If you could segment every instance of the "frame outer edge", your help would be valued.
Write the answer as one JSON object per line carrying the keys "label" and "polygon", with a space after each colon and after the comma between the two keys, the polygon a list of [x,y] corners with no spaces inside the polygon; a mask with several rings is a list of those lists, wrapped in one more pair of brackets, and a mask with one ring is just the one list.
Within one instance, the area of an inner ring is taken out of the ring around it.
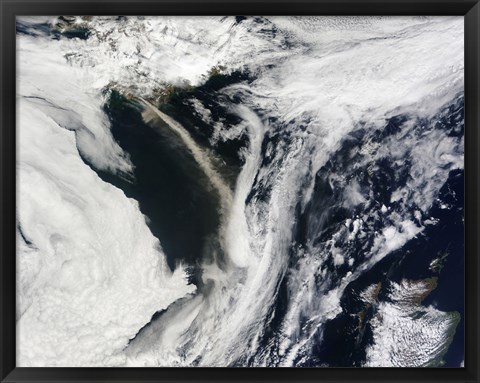
{"label": "frame outer edge", "polygon": [[15,281],[16,277],[15,268],[16,261],[9,259],[9,254],[15,254],[15,203],[11,203],[15,198],[15,95],[10,94],[15,88],[15,17],[11,3],[0,0],[0,13],[2,26],[0,48],[2,53],[1,58],[1,72],[0,113],[1,117],[0,136],[0,178],[2,182],[0,188],[0,196],[2,203],[0,223],[1,269],[1,294],[0,298],[1,306],[0,312],[10,315],[0,315],[0,379],[2,379],[15,368],[15,348]]}
{"label": "frame outer edge", "polygon": [[[466,327],[469,331],[469,338],[465,338],[465,375],[456,379],[450,380],[464,383],[477,382],[480,377],[478,359],[478,347],[480,340],[478,329],[479,310],[478,306],[479,286],[477,278],[480,273],[478,258],[480,251],[479,240],[480,236],[479,229],[480,207],[477,201],[480,189],[480,136],[478,130],[480,126],[479,110],[480,100],[479,66],[480,62],[480,4],[476,1],[458,1],[459,7],[470,8],[465,17],[465,78],[470,79],[465,84],[465,126],[471,128],[465,132],[465,146],[468,150],[469,156],[465,163],[465,170],[470,177],[465,177],[465,195],[469,210],[465,212],[465,245],[470,253],[465,278],[466,285],[473,293],[466,297],[465,314]],[[30,2],[21,0],[16,4],[10,0],[0,0],[0,13],[2,26],[0,30],[0,50],[2,54],[0,62],[0,114],[1,118],[0,135],[0,198],[2,202],[2,208],[0,220],[0,240],[1,252],[0,267],[1,279],[0,313],[7,312],[15,313],[15,262],[6,262],[7,254],[15,253],[15,204],[9,206],[7,202],[15,200],[15,155],[15,129],[7,129],[15,125],[15,101],[15,94],[13,98],[10,90],[15,89],[15,52],[15,31],[11,39],[10,30],[15,30],[15,15],[20,6]],[[130,378],[128,373],[112,373],[108,379],[97,376],[93,379],[82,377],[72,378],[70,374],[69,378],[54,378],[50,374],[48,379],[44,373],[33,379],[22,374],[23,369],[15,368],[15,345],[15,315],[0,315],[0,381],[5,382],[65,381],[76,382],[96,382],[115,381],[114,375],[122,382],[161,381],[155,378]],[[198,377],[187,381],[208,382],[208,379]],[[49,3],[68,7],[65,1],[54,1]],[[172,382],[185,381],[184,379],[166,379],[162,382]],[[329,379],[322,379],[321,375],[313,381],[333,382]],[[47,2],[33,0],[30,4],[39,4]],[[100,6],[113,1],[98,1]],[[428,3],[434,5],[434,1],[419,1],[424,4]],[[295,381],[314,382],[311,380],[295,379]],[[265,381],[255,377],[251,382]],[[73,9],[75,4],[83,3],[77,1],[70,4]],[[247,1],[244,5],[248,8],[252,1]],[[413,378],[411,382],[417,381],[422,378]],[[126,0],[121,0],[117,2],[125,4]],[[233,379],[238,383],[244,379]],[[384,0],[383,5],[388,4],[388,0]],[[399,379],[397,383],[408,380]],[[390,375],[389,380],[396,380]],[[418,377],[424,375],[419,371]],[[414,4],[406,0],[404,3]]]}
{"label": "frame outer edge", "polygon": [[[479,235],[480,204],[478,200],[480,191],[480,157],[479,153],[480,143],[480,136],[479,132],[480,126],[480,78],[479,74],[480,62],[480,3],[477,2],[465,16],[465,78],[469,78],[465,83],[465,126],[470,129],[465,129],[465,151],[469,153],[465,163],[465,202],[468,207],[465,211],[465,248],[466,252],[465,287],[475,294],[466,294],[465,307],[465,328],[469,333],[469,337],[465,336],[465,367],[473,382],[479,382],[480,372],[478,348],[480,344],[479,323],[479,308],[478,299],[480,295],[478,279],[480,272],[480,264],[478,258],[480,254]],[[470,253],[467,257],[467,249]]]}

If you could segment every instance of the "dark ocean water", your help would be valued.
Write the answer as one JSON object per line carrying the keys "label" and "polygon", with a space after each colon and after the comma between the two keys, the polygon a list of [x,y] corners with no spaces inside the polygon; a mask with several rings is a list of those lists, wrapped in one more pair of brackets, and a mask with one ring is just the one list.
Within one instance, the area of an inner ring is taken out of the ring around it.
{"label": "dark ocean water", "polygon": [[135,167],[134,174],[135,179],[131,183],[107,173],[99,173],[103,179],[121,188],[127,196],[139,201],[140,210],[148,217],[148,224],[154,236],[158,237],[172,271],[181,261],[196,267],[204,255],[209,253],[206,249],[210,244],[209,239],[216,233],[219,224],[218,199],[209,185],[208,181],[190,153],[184,148],[179,138],[172,134],[169,128],[159,122],[152,124],[145,124],[139,111],[134,104],[123,103],[118,107],[108,106],[107,111],[112,123],[112,134],[123,150],[128,153]]}

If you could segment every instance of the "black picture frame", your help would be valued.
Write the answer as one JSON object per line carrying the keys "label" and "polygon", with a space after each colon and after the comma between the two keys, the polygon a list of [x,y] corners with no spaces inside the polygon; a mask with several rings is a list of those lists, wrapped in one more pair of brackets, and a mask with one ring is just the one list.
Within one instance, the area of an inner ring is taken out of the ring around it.
{"label": "black picture frame", "polygon": [[[480,4],[473,0],[398,0],[390,1],[368,0],[301,0],[297,2],[290,0],[232,1],[210,0],[144,0],[136,1],[86,0],[80,1],[54,0],[48,1],[0,0],[1,30],[0,49],[1,53],[0,146],[1,211],[0,236],[1,255],[0,334],[0,378],[2,382],[44,382],[49,381],[82,382],[205,382],[216,381],[253,382],[342,382],[353,381],[440,382],[478,382],[480,377],[479,368],[479,322],[478,308],[480,300],[478,278],[480,272],[478,258],[479,252],[479,226],[480,208],[477,200],[480,195],[479,153],[480,143],[478,131],[480,127],[479,111],[480,17]],[[15,16],[20,15],[59,15],[64,14],[93,15],[325,15],[463,15],[465,19],[465,250],[465,273],[466,291],[465,314],[465,368],[311,368],[79,368],[16,368],[15,363],[16,348],[15,337],[15,233],[16,215],[15,164],[16,156],[15,133],[15,55]]]}

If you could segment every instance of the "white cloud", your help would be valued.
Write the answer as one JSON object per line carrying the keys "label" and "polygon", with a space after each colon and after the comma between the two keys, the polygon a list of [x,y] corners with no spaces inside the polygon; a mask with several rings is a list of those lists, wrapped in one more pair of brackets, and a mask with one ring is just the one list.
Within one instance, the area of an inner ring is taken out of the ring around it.
{"label": "white cloud", "polygon": [[127,198],[122,191],[100,180],[96,173],[81,160],[77,148],[98,167],[127,173],[132,167],[111,137],[107,120],[101,111],[102,97],[88,87],[90,76],[86,70],[67,66],[62,61],[54,41],[34,40],[24,37],[19,39],[18,69],[19,83],[17,100],[18,142],[17,162],[18,194],[17,219],[23,235],[32,245],[27,245],[18,232],[17,275],[17,366],[93,366],[120,365],[126,361],[122,350],[141,327],[148,322],[154,313],[196,288],[187,284],[185,272],[180,268],[171,274],[158,241],[150,232],[136,201]]}

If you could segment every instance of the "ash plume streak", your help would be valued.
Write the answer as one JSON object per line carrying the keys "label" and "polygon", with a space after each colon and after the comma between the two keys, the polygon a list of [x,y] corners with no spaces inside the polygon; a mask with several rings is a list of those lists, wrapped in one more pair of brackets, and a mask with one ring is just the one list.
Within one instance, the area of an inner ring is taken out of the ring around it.
{"label": "ash plume streak", "polygon": [[208,178],[211,184],[218,192],[223,213],[224,212],[228,211],[233,201],[233,196],[232,192],[219,173],[215,169],[208,155],[194,140],[185,128],[180,124],[169,116],[162,112],[152,104],[141,97],[136,98],[147,108],[143,111],[142,116],[146,122],[150,121],[155,118],[158,118],[166,124],[178,135],[189,150],[197,163]]}

